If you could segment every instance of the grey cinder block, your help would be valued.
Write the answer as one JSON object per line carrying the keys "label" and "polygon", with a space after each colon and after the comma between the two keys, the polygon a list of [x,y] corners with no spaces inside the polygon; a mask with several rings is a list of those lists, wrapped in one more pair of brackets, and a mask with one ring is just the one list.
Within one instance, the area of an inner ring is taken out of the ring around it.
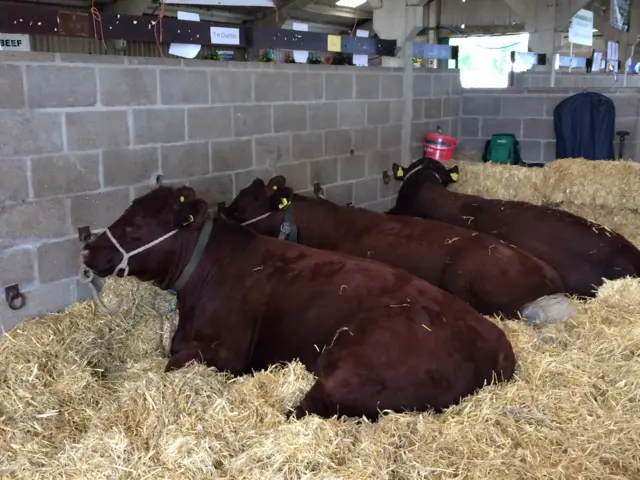
{"label": "grey cinder block", "polygon": [[91,67],[48,65],[28,65],[26,69],[28,100],[29,108],[79,107],[95,106],[97,102],[97,85],[95,68]]}
{"label": "grey cinder block", "polygon": [[100,93],[100,101],[103,106],[137,106],[154,105],[158,103],[158,91],[157,70],[153,69],[127,68],[101,68],[97,70],[99,79]]}
{"label": "grey cinder block", "polygon": [[215,173],[227,172],[251,168],[253,165],[253,143],[251,138],[246,139],[211,141],[211,158],[212,172]]}
{"label": "grey cinder block", "polygon": [[35,198],[94,191],[100,189],[100,180],[99,175],[100,161],[98,153],[85,153],[83,154],[63,154],[51,156],[32,158],[31,163],[33,191]]}
{"label": "grey cinder block", "polygon": [[105,150],[102,155],[104,183],[105,187],[113,187],[118,186],[135,185],[147,181],[154,181],[154,175],[158,174],[160,169],[159,156],[159,149],[155,146],[148,147],[137,147]]}
{"label": "grey cinder block", "polygon": [[91,111],[71,112],[66,113],[66,124],[67,144],[69,151],[95,150],[105,148],[124,147],[130,144],[129,128],[126,110]]}

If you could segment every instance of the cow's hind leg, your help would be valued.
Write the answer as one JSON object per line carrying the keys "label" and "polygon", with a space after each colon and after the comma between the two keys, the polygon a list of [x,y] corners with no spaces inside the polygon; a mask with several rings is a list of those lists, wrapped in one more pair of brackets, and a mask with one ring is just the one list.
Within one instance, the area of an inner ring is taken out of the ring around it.
{"label": "cow's hind leg", "polygon": [[375,398],[378,398],[384,389],[377,374],[370,371],[372,367],[367,360],[363,358],[360,346],[352,346],[346,347],[342,345],[333,347],[323,353],[318,362],[318,367],[316,371],[317,379],[315,383],[303,398],[290,416],[297,419],[312,414],[325,418],[336,416],[359,417],[364,417],[375,422],[379,415]]}
{"label": "cow's hind leg", "polygon": [[[379,411],[375,409],[370,409],[366,406],[367,400],[363,402],[354,397],[357,382],[348,382],[349,386],[339,379],[341,375],[339,372],[337,377],[327,380],[320,377],[288,417],[298,419],[314,414],[324,418],[339,417],[365,417],[373,422],[379,417]],[[366,399],[372,391],[360,391],[356,396]]]}
{"label": "cow's hind leg", "polygon": [[298,405],[288,416],[295,419],[299,419],[307,415],[314,414],[325,418],[329,418],[339,414],[337,406],[328,396],[323,383],[322,379],[319,378],[303,398]]}
{"label": "cow's hind leg", "polygon": [[211,348],[208,348],[203,345],[193,342],[186,345],[179,351],[175,353],[172,353],[165,367],[165,372],[168,372],[182,368],[189,362],[194,361],[207,364],[209,359],[211,356]]}

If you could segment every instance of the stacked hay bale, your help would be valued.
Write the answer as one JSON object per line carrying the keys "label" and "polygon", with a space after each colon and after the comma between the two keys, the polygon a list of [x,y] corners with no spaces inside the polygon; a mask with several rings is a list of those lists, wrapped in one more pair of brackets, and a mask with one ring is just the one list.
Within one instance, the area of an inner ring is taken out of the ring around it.
{"label": "stacked hay bale", "polygon": [[617,231],[635,244],[640,246],[640,163],[628,161],[594,161],[582,159],[564,159],[549,163],[545,168],[526,168],[514,166],[463,161],[454,162],[460,166],[459,182],[451,186],[451,190],[493,198],[523,201],[560,208]]}
{"label": "stacked hay bale", "polygon": [[[376,424],[310,418],[289,422],[283,417],[311,385],[314,379],[298,362],[235,379],[198,365],[164,375],[163,326],[170,317],[170,298],[153,287],[128,278],[108,281],[102,296],[108,305],[123,297],[123,309],[113,317],[99,312],[92,302],[75,304],[64,312],[25,321],[0,340],[0,478],[168,478],[291,479],[312,478],[353,480],[374,479],[466,479],[569,479],[640,478],[640,429],[636,427],[640,412],[640,281],[633,278],[604,283],[593,301],[577,304],[579,316],[571,321],[535,330],[520,323],[494,321],[505,329],[519,358],[517,378],[508,384],[487,387],[441,415],[421,414],[389,415]],[[507,188],[512,198],[561,201],[589,209],[583,199],[601,203],[617,194],[605,188],[606,179],[582,179],[594,192],[580,192],[578,161],[547,169],[528,169],[465,164],[457,188],[493,196],[505,195]],[[625,184],[625,200],[615,199],[615,206],[592,203],[593,207],[633,210],[630,188],[638,189],[640,181]],[[615,229],[610,216],[591,218]]]}

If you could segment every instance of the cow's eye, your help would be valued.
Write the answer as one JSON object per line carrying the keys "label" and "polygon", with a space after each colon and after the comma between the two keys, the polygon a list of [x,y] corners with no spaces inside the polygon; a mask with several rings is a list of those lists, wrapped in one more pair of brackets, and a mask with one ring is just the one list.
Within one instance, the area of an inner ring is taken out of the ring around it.
{"label": "cow's eye", "polygon": [[143,231],[143,229],[141,225],[136,223],[136,221],[125,226],[125,231],[128,237],[132,240],[137,240],[141,239]]}

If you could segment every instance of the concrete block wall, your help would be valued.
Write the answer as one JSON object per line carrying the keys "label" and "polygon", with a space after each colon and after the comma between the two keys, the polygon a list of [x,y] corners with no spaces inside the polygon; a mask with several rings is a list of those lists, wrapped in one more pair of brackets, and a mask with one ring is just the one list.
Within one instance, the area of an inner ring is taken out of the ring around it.
{"label": "concrete block wall", "polygon": [[[555,88],[624,88],[623,75],[619,75],[617,81],[615,76],[602,73],[593,73],[587,74],[583,71],[564,72],[556,71],[555,82]],[[519,88],[550,88],[550,72],[529,72],[516,73],[514,87]],[[640,87],[640,75],[627,74],[627,80],[626,87],[631,88],[635,88]]]}
{"label": "concrete block wall", "polygon": [[445,70],[437,70],[432,73],[425,69],[420,69],[414,75],[411,142],[412,157],[415,158],[422,155],[425,134],[436,132],[437,127],[441,128],[443,134],[457,137],[459,133],[459,115],[461,104],[462,89],[459,75],[457,71]]}
{"label": "concrete block wall", "polygon": [[[16,282],[27,295],[27,307],[12,312],[0,298],[0,331],[26,317],[59,309],[89,294],[75,278],[79,269],[77,227],[86,226],[99,231],[115,220],[134,198],[154,187],[157,175],[162,175],[166,184],[190,184],[213,206],[220,201],[230,201],[238,191],[258,176],[268,179],[274,172],[285,175],[294,189],[311,195],[313,182],[321,182],[327,198],[342,204],[350,202],[376,210],[386,210],[396,192],[397,184],[383,185],[380,173],[402,154],[403,83],[401,70],[313,65],[285,65],[43,53],[0,53],[0,212],[0,288]],[[428,131],[437,122],[446,130],[456,127],[460,90],[457,72],[416,74],[415,124]]]}
{"label": "concrete block wall", "polygon": [[[515,133],[520,142],[523,160],[530,162],[548,162],[555,159],[555,133],[553,119],[554,109],[559,102],[571,95],[582,92],[583,88],[525,88],[523,89],[479,90],[464,90],[462,98],[462,105],[460,113],[460,142],[457,148],[458,158],[480,159],[486,142],[494,133]],[[636,160],[640,159],[639,125],[638,120],[640,113],[640,90],[636,88],[589,88],[588,90],[604,94],[613,100],[616,110],[616,130],[626,130],[631,132],[631,136],[627,138],[625,146],[625,156]],[[614,139],[615,151],[618,155],[618,141]]]}

